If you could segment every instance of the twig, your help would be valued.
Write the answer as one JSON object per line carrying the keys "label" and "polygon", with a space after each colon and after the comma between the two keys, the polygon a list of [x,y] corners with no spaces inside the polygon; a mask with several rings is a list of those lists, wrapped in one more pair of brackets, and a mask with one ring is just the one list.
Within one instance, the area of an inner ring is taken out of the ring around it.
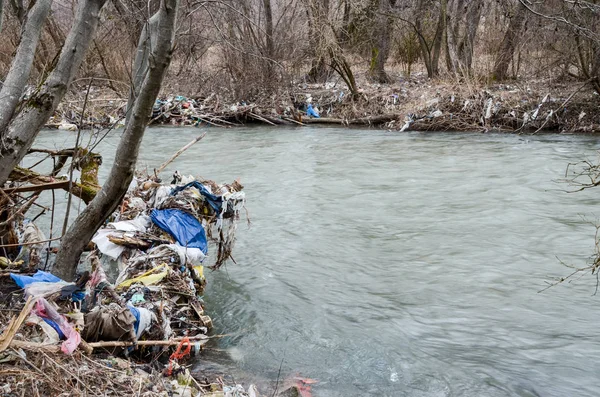
{"label": "twig", "polygon": [[75,147],[69,172],[69,181],[67,205],[66,210],[63,226],[62,232],[63,236],[66,233],[68,225],[72,198],[73,176],[73,172],[76,165],[79,149],[79,144],[81,136],[81,129],[83,124],[83,120],[88,101],[89,94],[93,80],[93,77],[89,83],[87,89],[79,124],[77,127],[77,133]]}
{"label": "twig", "polygon": [[29,296],[24,307],[15,321],[11,323],[11,326],[6,329],[4,333],[0,337],[2,338],[2,342],[0,345],[0,352],[4,351],[11,343],[15,335],[18,331],[27,316],[30,313],[31,309],[37,300],[35,300],[30,296]]}
{"label": "twig", "polygon": [[[49,238],[52,239],[53,233],[54,220],[55,208],[55,194],[54,190],[51,190],[52,194],[52,209],[50,223],[50,231]],[[48,242],[48,245],[46,254],[46,258],[44,266],[44,270],[46,270],[48,265],[50,255],[51,243],[52,242]]]}
{"label": "twig", "polygon": [[90,359],[87,355],[80,356],[87,360],[91,363],[101,368],[111,371],[121,374],[125,374],[128,372],[124,371],[121,371],[102,364],[101,364],[95,360]]}
{"label": "twig", "polygon": [[22,186],[15,188],[11,188],[7,189],[9,193],[19,193],[35,191],[49,190],[58,189],[63,189],[69,185],[69,181],[57,181],[55,182],[51,182],[34,185],[26,186]]}
{"label": "twig", "polygon": [[262,121],[274,126],[276,125],[276,124],[270,121],[265,118],[258,115],[252,112],[247,113],[252,117],[260,121]]}
{"label": "twig", "polygon": [[39,197],[40,193],[37,193],[32,196],[28,201],[21,206],[21,208],[9,216],[7,220],[5,221],[0,223],[0,226],[8,225],[13,219],[22,213],[28,210],[35,201]]}
{"label": "twig", "polygon": [[49,242],[59,240],[63,237],[62,236],[58,237],[49,239],[31,242],[23,243],[8,244],[0,245],[0,248],[7,248],[12,247],[27,246],[32,245]]}
{"label": "twig", "polygon": [[278,388],[279,381],[282,368],[282,364],[283,364],[285,357],[285,353],[284,356],[281,361],[280,364],[277,377],[276,382],[275,388],[273,393],[272,396],[273,397],[276,395]]}
{"label": "twig", "polygon": [[[197,116],[193,116],[193,118],[197,118],[200,121],[205,122],[211,125],[218,127],[224,128],[225,126],[218,124],[212,122],[206,119],[202,118],[201,117],[196,115]],[[198,122],[195,124],[197,125],[200,123]]]}
{"label": "twig", "polygon": [[[555,110],[551,113],[554,114],[558,113],[561,109],[565,107],[568,102],[573,98],[573,96],[583,89],[586,85],[592,81],[594,79],[590,79],[586,81],[576,90]],[[551,117],[547,117],[543,124],[532,134],[535,134],[542,130],[548,122],[550,118]]]}
{"label": "twig", "polygon": [[11,198],[7,193],[5,193],[3,189],[0,189],[0,194],[2,194],[8,201],[11,205],[14,205],[14,201]]}
{"label": "twig", "polygon": [[49,360],[59,368],[63,370],[66,373],[71,375],[90,392],[90,395],[95,395],[94,391],[89,388],[82,380],[73,373],[66,369],[65,367],[58,363],[45,353],[42,350],[41,353]]}
{"label": "twig", "polygon": [[46,378],[50,383],[52,385],[56,383],[56,380],[51,379],[48,375],[36,366],[25,357],[19,354],[16,350],[12,349],[14,354],[20,359],[22,360],[35,370],[40,374]]}
{"label": "twig", "polygon": [[162,164],[160,166],[155,172],[157,174],[164,170],[165,166],[166,167],[184,152],[196,143],[205,137],[206,133],[205,131],[203,134],[197,137],[177,151],[174,155]]}
{"label": "twig", "polygon": [[[93,348],[102,347],[124,347],[137,345],[138,346],[174,346],[179,344],[184,338],[180,337],[167,340],[161,340],[139,341],[135,342],[127,341],[114,341],[94,342],[88,344]],[[195,336],[187,337],[190,341],[201,342],[207,343],[208,339],[204,334],[200,336]]]}
{"label": "twig", "polygon": [[305,126],[305,124],[296,120],[292,119],[293,118],[284,117],[283,119],[290,122],[297,124],[301,126]]}

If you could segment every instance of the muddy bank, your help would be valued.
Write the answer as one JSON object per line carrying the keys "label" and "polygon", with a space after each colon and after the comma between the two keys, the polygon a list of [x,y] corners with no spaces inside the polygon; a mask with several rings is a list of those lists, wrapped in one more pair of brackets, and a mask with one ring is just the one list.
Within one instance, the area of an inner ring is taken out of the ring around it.
{"label": "muddy bank", "polygon": [[[559,83],[547,81],[518,82],[485,86],[429,80],[422,76],[416,76],[396,84],[386,85],[364,83],[358,97],[352,97],[345,86],[333,83],[321,84],[299,84],[278,94],[259,96],[250,100],[232,100],[215,93],[205,96],[162,95],[154,106],[152,124],[228,128],[249,124],[284,125],[301,126],[311,124],[327,125],[370,126],[398,131],[467,131],[478,132],[497,131],[523,133],[549,132],[566,133],[600,133],[600,98],[588,87],[579,83]],[[85,116],[81,115],[83,100],[81,93],[71,93],[71,98],[63,104],[48,124],[48,128],[76,129],[78,125],[88,128],[117,128],[122,125],[127,109],[126,100],[99,89],[92,91]]]}

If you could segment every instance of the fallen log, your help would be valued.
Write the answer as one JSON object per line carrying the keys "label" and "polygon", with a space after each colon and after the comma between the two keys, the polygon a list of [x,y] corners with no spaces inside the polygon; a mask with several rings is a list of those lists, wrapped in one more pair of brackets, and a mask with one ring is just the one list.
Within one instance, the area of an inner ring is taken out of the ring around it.
{"label": "fallen log", "polygon": [[402,118],[403,116],[399,114],[383,114],[385,115],[371,116],[366,117],[353,119],[331,118],[324,117],[318,118],[303,118],[302,121],[303,124],[329,124],[352,125],[375,125],[384,124]]}
{"label": "fallen log", "polygon": [[8,194],[27,192],[37,192],[45,190],[62,189],[67,189],[69,184],[69,180],[62,180],[60,181],[52,182],[36,184],[27,186],[23,186],[15,188],[5,189],[4,192]]}
{"label": "fallen log", "polygon": [[253,118],[257,120],[262,121],[268,124],[275,126],[276,124],[273,122],[267,119],[252,112],[247,113]]}
{"label": "fallen log", "polygon": [[[69,180],[61,180],[57,181],[54,177],[41,174],[31,170],[16,166],[10,174],[9,179],[16,182],[28,182],[34,185],[46,185],[59,182],[67,184],[57,186],[66,191],[69,190]],[[87,204],[92,200],[100,189],[100,186],[93,182],[94,177],[92,176],[88,182],[84,183],[72,182],[72,194],[80,198]],[[97,175],[97,170],[98,164],[95,171],[87,169],[84,172],[82,169],[82,180],[87,178],[83,176]],[[5,189],[6,193],[11,194],[16,189]]]}

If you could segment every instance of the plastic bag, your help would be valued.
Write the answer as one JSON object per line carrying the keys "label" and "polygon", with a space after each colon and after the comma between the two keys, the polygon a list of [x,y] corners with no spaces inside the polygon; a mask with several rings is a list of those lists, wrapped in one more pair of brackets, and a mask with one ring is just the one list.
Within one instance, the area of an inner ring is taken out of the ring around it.
{"label": "plastic bag", "polygon": [[64,335],[67,339],[62,343],[61,350],[66,354],[72,354],[75,349],[77,348],[81,341],[81,336],[61,314],[44,298],[39,298],[32,312],[43,319],[49,319],[56,323]]}
{"label": "plastic bag", "polygon": [[320,118],[319,111],[312,107],[312,104],[308,104],[307,109],[307,115],[311,117],[318,118]]}
{"label": "plastic bag", "polygon": [[207,238],[202,224],[192,215],[177,209],[170,209],[158,210],[154,209],[151,214],[151,219],[155,224],[173,236],[180,245],[189,248],[197,248],[201,250],[204,255],[208,250]]}
{"label": "plastic bag", "polygon": [[141,215],[132,220],[109,223],[110,228],[105,228],[98,230],[92,240],[103,254],[109,256],[116,261],[127,247],[112,243],[107,237],[112,234],[119,235],[123,232],[145,232],[146,230],[151,224],[150,218],[146,215]]}
{"label": "plastic bag", "polygon": [[171,193],[171,195],[175,195],[179,192],[188,188],[193,187],[199,190],[201,194],[205,197],[210,206],[215,212],[220,217],[222,210],[222,204],[223,200],[222,197],[213,194],[203,185],[197,181],[193,181],[183,186],[178,187],[174,189]]}
{"label": "plastic bag", "polygon": [[136,339],[140,340],[139,339],[147,329],[149,329],[153,321],[157,321],[156,315],[149,310],[145,308],[141,307],[137,308],[130,305],[127,305],[129,309],[134,316],[136,320],[134,324],[134,330],[136,334]]}
{"label": "plastic bag", "polygon": [[11,273],[10,272],[10,276],[20,288],[24,288],[28,285],[35,282],[54,283],[64,281],[50,273],[39,270],[32,276],[27,276]]}
{"label": "plastic bag", "polygon": [[[155,284],[159,282],[168,275],[168,267],[166,264],[162,264],[159,266],[154,268],[149,271],[138,276],[124,281],[117,286],[117,288],[123,287],[127,287],[135,283],[139,282],[147,286]],[[157,271],[161,271],[157,273]]]}
{"label": "plastic bag", "polygon": [[26,285],[24,289],[26,296],[39,297],[45,297],[53,294],[60,291],[65,286],[73,284],[74,283],[68,283],[64,281],[60,280],[57,282],[34,282]]}

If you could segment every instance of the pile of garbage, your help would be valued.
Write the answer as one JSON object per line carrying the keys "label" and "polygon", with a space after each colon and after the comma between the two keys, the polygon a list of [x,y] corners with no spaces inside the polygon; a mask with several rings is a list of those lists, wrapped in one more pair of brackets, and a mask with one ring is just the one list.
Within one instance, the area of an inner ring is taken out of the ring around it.
{"label": "pile of garbage", "polygon": [[[219,185],[212,181],[183,176],[176,172],[171,184],[163,184],[157,176],[137,175],[132,182],[120,206],[112,215],[108,224],[97,232],[93,239],[96,248],[88,254],[85,263],[89,267],[79,275],[76,282],[66,282],[49,273],[39,270],[34,274],[15,271],[0,273],[0,304],[7,310],[21,309],[19,315],[0,319],[4,325],[0,340],[0,361],[5,350],[17,354],[63,354],[73,356],[107,351],[116,356],[128,356],[147,363],[163,360],[165,374],[174,377],[173,386],[164,390],[177,396],[181,387],[190,391],[215,391],[215,385],[200,385],[178,361],[200,352],[209,339],[212,320],[205,312],[202,297],[206,283],[204,268],[218,269],[231,257],[237,224],[245,204],[245,194],[239,181]],[[108,278],[105,269],[118,268],[118,274],[114,281]],[[237,390],[234,395],[246,395],[241,387],[227,388],[223,384],[219,390]],[[141,383],[152,383],[154,388],[158,382],[150,382],[150,371]],[[7,288],[8,275],[15,288]],[[209,246],[214,246],[216,252],[209,254]]]}
{"label": "pile of garbage", "polygon": [[152,123],[161,124],[228,127],[242,125],[247,122],[255,122],[273,125],[286,124],[301,125],[303,118],[320,118],[319,107],[312,100],[310,94],[292,99],[288,98],[282,99],[268,99],[261,106],[243,101],[227,104],[221,103],[218,96],[212,94],[207,97],[188,98],[183,96],[173,96],[157,99],[153,108]]}

